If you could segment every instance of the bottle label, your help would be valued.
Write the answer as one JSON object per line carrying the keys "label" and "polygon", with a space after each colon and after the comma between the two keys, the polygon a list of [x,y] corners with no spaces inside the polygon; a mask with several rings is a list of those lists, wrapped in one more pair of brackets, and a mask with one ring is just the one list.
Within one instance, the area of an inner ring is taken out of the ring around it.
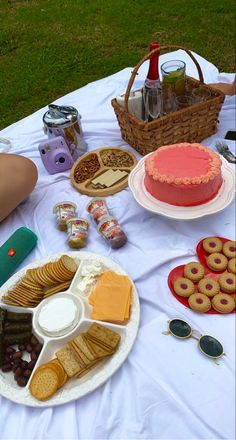
{"label": "bottle label", "polygon": [[103,222],[99,229],[99,232],[103,235],[105,239],[109,240],[115,237],[120,235],[121,231],[121,230],[120,226],[118,222],[115,218],[113,219],[109,219]]}

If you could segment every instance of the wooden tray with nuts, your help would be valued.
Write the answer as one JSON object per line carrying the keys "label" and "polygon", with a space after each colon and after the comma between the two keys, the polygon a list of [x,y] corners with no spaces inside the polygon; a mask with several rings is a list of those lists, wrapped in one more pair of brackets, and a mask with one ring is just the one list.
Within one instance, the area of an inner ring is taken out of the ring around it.
{"label": "wooden tray with nuts", "polygon": [[118,147],[104,147],[87,153],[77,160],[72,168],[70,176],[72,184],[80,193],[90,196],[107,196],[115,193],[125,188],[128,184],[128,177],[131,170],[136,166],[137,160],[133,154],[129,151]]}

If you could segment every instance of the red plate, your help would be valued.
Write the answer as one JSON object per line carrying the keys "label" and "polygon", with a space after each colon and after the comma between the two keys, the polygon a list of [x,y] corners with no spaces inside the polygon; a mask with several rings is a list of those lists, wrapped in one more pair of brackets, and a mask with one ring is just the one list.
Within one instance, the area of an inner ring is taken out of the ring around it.
{"label": "red plate", "polygon": [[[168,285],[170,289],[171,292],[176,299],[185,306],[192,310],[190,307],[188,303],[188,298],[183,297],[176,294],[174,290],[174,283],[176,279],[184,276],[183,272],[184,268],[185,265],[181,265],[176,267],[169,273],[168,280]],[[212,307],[208,312],[204,312],[206,313],[211,314],[221,314],[213,309]],[[211,277],[216,279],[219,275],[215,273],[214,274],[209,271],[207,272],[205,273],[211,275]],[[235,309],[230,313],[236,313],[236,309]],[[196,290],[197,292],[197,284],[195,284]]]}
{"label": "red plate", "polygon": [[[204,237],[197,245],[196,250],[199,261],[206,269],[206,274],[218,275],[224,273],[227,270],[224,270],[220,272],[213,271],[212,269],[208,268],[206,261],[207,257],[211,254],[207,252],[204,249],[202,244],[205,239]],[[230,239],[225,238],[221,237],[216,237],[218,238],[224,243],[230,240]],[[213,278],[218,278],[218,276],[216,277],[213,276]],[[210,237],[205,237],[208,238]]]}

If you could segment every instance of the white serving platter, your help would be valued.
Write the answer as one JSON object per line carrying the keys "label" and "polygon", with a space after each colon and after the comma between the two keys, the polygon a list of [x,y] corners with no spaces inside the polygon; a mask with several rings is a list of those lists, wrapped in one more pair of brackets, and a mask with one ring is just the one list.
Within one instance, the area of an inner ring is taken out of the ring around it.
{"label": "white serving platter", "polygon": [[234,170],[225,159],[221,156],[222,164],[222,169],[223,183],[216,197],[207,203],[191,207],[186,207],[176,206],[162,202],[156,199],[150,194],[147,191],[144,184],[145,168],[145,160],[151,153],[140,160],[136,166],[131,172],[129,176],[128,183],[135,199],[141,206],[151,212],[170,218],[178,220],[191,220],[218,213],[226,208],[233,201],[235,194],[235,175]]}
{"label": "white serving platter", "polygon": [[139,300],[137,291],[133,282],[133,294],[130,321],[125,325],[119,325],[106,322],[96,321],[90,319],[91,306],[88,304],[87,297],[83,296],[78,293],[77,284],[80,277],[80,271],[85,260],[95,260],[101,262],[109,269],[123,275],[127,275],[120,265],[111,259],[92,253],[80,251],[62,253],[75,259],[78,264],[78,269],[69,288],[65,291],[55,294],[49,298],[53,298],[63,295],[67,295],[74,299],[79,309],[79,317],[76,326],[66,335],[54,338],[44,334],[38,325],[37,320],[37,316],[42,305],[48,299],[44,299],[36,308],[28,308],[6,305],[1,301],[1,297],[25,275],[27,269],[42,266],[47,263],[59,259],[62,254],[57,254],[35,262],[27,266],[15,274],[1,287],[0,294],[0,307],[11,311],[24,313],[28,312],[32,313],[33,332],[39,341],[43,343],[43,347],[33,371],[34,372],[37,367],[55,357],[55,352],[79,334],[87,329],[92,323],[97,322],[119,333],[121,337],[121,341],[115,354],[100,363],[93,369],[79,379],[70,379],[51,399],[44,401],[38,401],[31,394],[29,390],[30,379],[25,388],[19,387],[15,381],[12,372],[5,373],[0,370],[0,394],[12,401],[29,406],[36,407],[44,407],[60,405],[80,398],[88,394],[107,381],[118,369],[126,359],[134,343],[137,333],[139,324],[140,312]]}

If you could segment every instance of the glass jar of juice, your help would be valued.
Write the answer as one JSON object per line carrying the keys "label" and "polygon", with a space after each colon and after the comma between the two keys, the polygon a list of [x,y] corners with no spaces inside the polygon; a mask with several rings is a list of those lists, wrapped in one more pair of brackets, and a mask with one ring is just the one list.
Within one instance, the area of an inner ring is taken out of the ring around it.
{"label": "glass jar of juice", "polygon": [[171,60],[173,61],[168,61],[161,65],[162,81],[162,85],[163,91],[169,89],[177,96],[181,96],[185,95],[185,79],[186,65],[183,61],[179,60]]}

